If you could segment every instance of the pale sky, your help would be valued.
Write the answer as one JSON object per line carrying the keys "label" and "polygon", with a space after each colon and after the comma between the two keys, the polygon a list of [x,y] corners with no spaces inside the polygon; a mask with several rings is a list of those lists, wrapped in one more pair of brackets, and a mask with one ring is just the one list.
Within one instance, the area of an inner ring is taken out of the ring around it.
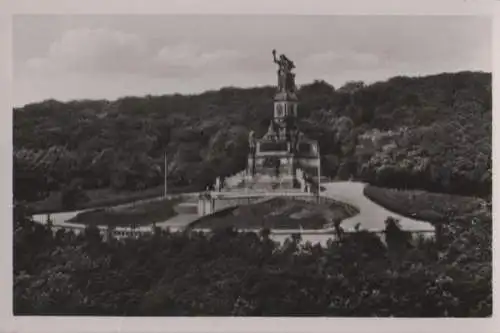
{"label": "pale sky", "polygon": [[271,51],[274,47],[279,54],[284,53],[296,63],[297,84],[303,84],[322,79],[337,87],[349,80],[362,80],[368,83],[399,75],[420,75],[467,70],[491,71],[491,18],[484,16],[221,16],[171,15],[45,16],[15,16],[13,28],[13,101],[16,106],[52,98],[64,101],[75,99],[114,99],[125,96],[157,95],[179,93],[195,93],[227,86],[249,87],[276,84],[276,66],[272,61]]}

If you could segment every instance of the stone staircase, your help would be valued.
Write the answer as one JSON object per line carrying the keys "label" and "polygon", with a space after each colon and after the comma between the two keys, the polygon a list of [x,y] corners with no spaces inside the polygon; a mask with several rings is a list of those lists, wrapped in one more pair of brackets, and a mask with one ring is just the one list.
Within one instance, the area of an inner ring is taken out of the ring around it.
{"label": "stone staircase", "polygon": [[[222,191],[228,192],[233,191],[250,190],[273,191],[278,189],[289,190],[293,190],[293,180],[285,178],[278,178],[265,174],[259,174],[252,177],[252,176],[247,175],[245,169],[236,174],[225,179],[225,186]],[[304,173],[302,169],[297,169],[296,177],[300,185],[299,189],[303,189],[305,185],[303,179]],[[321,183],[325,183],[330,182],[330,179],[324,176],[321,176]],[[317,184],[317,177],[313,177],[313,182]]]}
{"label": "stone staircase", "polygon": [[245,182],[244,188],[248,188],[249,190],[258,191],[274,191],[280,189],[293,189],[293,184],[292,179],[278,179],[274,177],[267,175],[256,175],[256,176],[248,178]]}

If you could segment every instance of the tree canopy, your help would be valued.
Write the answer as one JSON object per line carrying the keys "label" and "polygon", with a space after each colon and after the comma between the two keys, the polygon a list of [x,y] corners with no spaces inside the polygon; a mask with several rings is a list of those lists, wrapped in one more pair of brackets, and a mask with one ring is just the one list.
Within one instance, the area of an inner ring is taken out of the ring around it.
{"label": "tree canopy", "polygon": [[15,213],[14,236],[14,314],[19,315],[95,315],[140,316],[339,316],[347,317],[378,316],[413,317],[487,317],[492,315],[491,217],[473,222],[457,220],[443,226],[439,242],[422,238],[410,243],[407,235],[399,229],[397,220],[388,219],[386,233],[387,248],[375,234],[360,230],[329,242],[326,247],[301,242],[301,235],[294,235],[280,245],[269,238],[269,231],[264,230],[259,234],[238,232],[231,228],[221,229],[209,234],[191,232],[175,233],[159,230],[153,235],[121,241],[112,238],[104,242],[96,229],[89,228],[79,235],[61,230],[54,233],[47,227],[31,222],[18,206]]}
{"label": "tree canopy", "polygon": [[[14,194],[17,199],[35,201],[54,191],[68,190],[75,179],[79,180],[83,191],[107,188],[123,191],[138,191],[161,185],[163,181],[163,156],[166,151],[168,158],[168,178],[170,186],[191,186],[201,189],[214,182],[216,176],[232,175],[245,167],[248,148],[248,131],[255,130],[257,136],[263,135],[272,116],[273,87],[248,88],[225,88],[196,95],[172,95],[122,98],[115,101],[89,100],[62,102],[51,100],[27,105],[14,111]],[[322,156],[323,174],[333,178],[354,178],[381,186],[427,189],[433,191],[482,196],[491,196],[491,74],[477,72],[460,72],[413,78],[398,77],[368,85],[353,81],[338,91],[322,80],[303,86],[298,90],[300,126],[307,136],[319,141]],[[368,146],[368,141],[380,143]],[[390,141],[377,140],[382,136]]]}

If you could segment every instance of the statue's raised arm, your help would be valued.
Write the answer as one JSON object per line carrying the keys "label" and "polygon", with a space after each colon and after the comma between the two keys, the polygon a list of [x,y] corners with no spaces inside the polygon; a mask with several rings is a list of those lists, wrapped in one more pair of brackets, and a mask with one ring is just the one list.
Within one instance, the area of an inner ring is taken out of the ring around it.
{"label": "statue's raised arm", "polygon": [[272,50],[272,51],[274,63],[278,64],[281,70],[288,71],[288,72],[294,69],[296,67],[295,66],[294,62],[287,57],[285,56],[287,55],[282,54],[278,57],[275,55],[277,54],[275,49]]}
{"label": "statue's raised arm", "polygon": [[273,58],[274,62],[279,65],[281,65],[277,57],[276,56],[276,50],[274,49],[272,50]]}

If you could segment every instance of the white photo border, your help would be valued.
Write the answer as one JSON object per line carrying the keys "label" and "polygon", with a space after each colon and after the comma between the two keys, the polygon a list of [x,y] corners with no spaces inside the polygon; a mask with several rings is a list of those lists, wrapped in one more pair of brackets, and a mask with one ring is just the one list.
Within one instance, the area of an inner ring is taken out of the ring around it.
{"label": "white photo border", "polygon": [[[214,14],[319,15],[486,15],[494,19],[493,46],[494,73],[500,64],[500,1],[480,0],[354,0],[344,1],[322,0],[122,0],[0,0],[0,64],[0,100],[2,113],[0,149],[5,162],[0,164],[0,174],[2,178],[1,196],[3,201],[1,231],[3,249],[0,253],[1,274],[0,285],[2,292],[0,304],[0,332],[65,332],[243,332],[301,332],[405,332],[498,332],[498,316],[488,319],[370,319],[322,318],[313,319],[291,318],[147,318],[93,317],[13,317],[12,310],[12,121],[12,15],[23,14],[197,14],[207,15]],[[500,78],[493,74],[493,109],[499,105]],[[496,211],[497,163],[493,163],[494,168],[493,183],[493,216],[497,216]],[[496,116],[493,112],[493,156],[496,156],[496,144],[499,134],[495,132]],[[494,313],[496,313],[497,290],[496,285],[497,265],[494,265]],[[496,254],[499,228],[494,226],[493,249]]]}

